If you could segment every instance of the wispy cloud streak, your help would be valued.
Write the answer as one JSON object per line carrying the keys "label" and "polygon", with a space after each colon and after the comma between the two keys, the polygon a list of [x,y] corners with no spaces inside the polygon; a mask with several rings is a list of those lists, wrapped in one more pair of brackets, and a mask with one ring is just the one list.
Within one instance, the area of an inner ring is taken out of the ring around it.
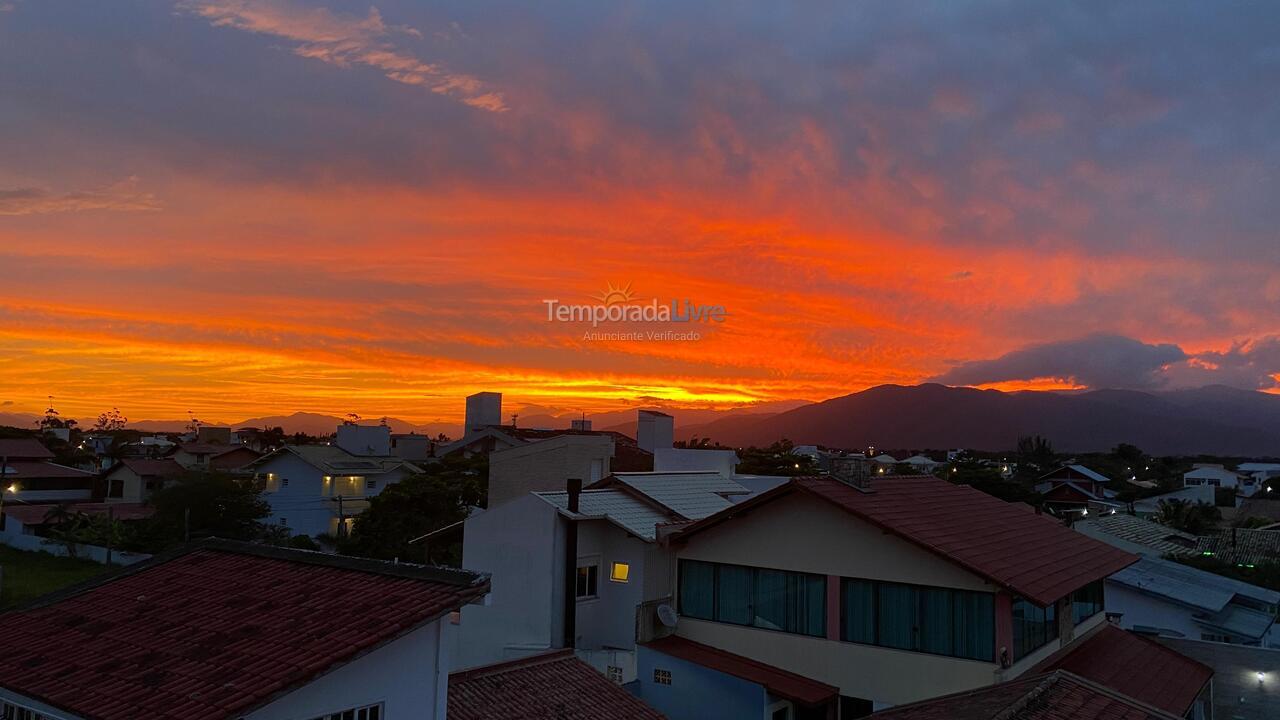
{"label": "wispy cloud streak", "polygon": [[136,179],[132,178],[102,189],[56,193],[39,187],[0,188],[0,216],[16,216],[97,210],[131,212],[160,210],[161,206],[154,194],[136,191]]}
{"label": "wispy cloud streak", "polygon": [[213,25],[281,38],[299,43],[292,49],[296,55],[343,67],[362,65],[379,70],[388,78],[404,84],[423,87],[433,92],[453,97],[470,106],[493,112],[504,112],[507,108],[503,96],[472,75],[450,71],[438,64],[424,61],[395,42],[397,35],[422,39],[422,32],[407,25],[387,25],[377,7],[371,7],[365,17],[336,14],[327,9],[308,7],[286,0],[184,0],[178,4],[179,8],[210,21]]}

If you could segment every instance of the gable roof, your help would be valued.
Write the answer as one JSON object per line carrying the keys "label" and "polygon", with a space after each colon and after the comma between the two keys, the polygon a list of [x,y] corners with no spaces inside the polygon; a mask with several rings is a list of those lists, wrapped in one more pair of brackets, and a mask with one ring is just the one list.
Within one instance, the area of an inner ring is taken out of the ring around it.
{"label": "gable roof", "polygon": [[419,467],[396,456],[360,456],[354,455],[334,445],[286,445],[251,462],[246,466],[260,466],[285,453],[292,454],[329,475],[362,475],[386,473],[402,467],[411,472],[421,472]]}
{"label": "gable roof", "polygon": [[[1085,479],[1101,483],[1110,483],[1111,479],[1085,466],[1078,464],[1067,464],[1053,470],[1039,477],[1038,480],[1070,479],[1070,477],[1073,472]],[[1060,474],[1068,476],[1064,478],[1054,478]]]}
{"label": "gable roof", "polygon": [[[488,576],[468,572],[364,560],[211,539],[40,599],[25,608],[0,615],[0,632],[6,639],[6,651],[0,655],[0,686],[51,706],[94,720],[222,720],[240,717],[309,682],[482,596],[489,588]],[[369,597],[377,597],[376,611],[370,611]]]}
{"label": "gable roof", "polygon": [[1042,606],[1047,605],[1089,583],[1105,577],[1135,562],[1138,557],[1076,532],[1020,503],[1008,503],[974,489],[929,476],[903,476],[871,479],[868,490],[858,489],[833,477],[800,477],[691,525],[672,535],[676,541],[688,541],[691,536],[755,507],[791,493],[802,493],[821,499],[960,566]]}
{"label": "gable roof", "polygon": [[579,497],[579,511],[575,514],[568,511],[568,495],[566,491],[535,492],[531,494],[558,508],[565,516],[577,519],[600,519],[609,521],[631,534],[645,541],[654,542],[656,538],[656,525],[679,519],[656,508],[650,503],[639,499],[624,490],[607,488],[582,491]]}
{"label": "gable roof", "polygon": [[772,666],[710,646],[673,635],[643,643],[646,648],[704,667],[763,686],[773,694],[809,706],[815,706],[834,700],[839,695],[839,688]]}
{"label": "gable roof", "polygon": [[160,477],[164,478],[180,476],[187,471],[184,467],[171,458],[153,459],[125,458],[109,469],[104,474],[108,476],[116,472],[121,468],[126,468],[142,477]]}
{"label": "gable roof", "polygon": [[20,481],[34,479],[61,478],[68,478],[89,479],[95,476],[93,472],[45,461],[11,460],[3,468],[2,478],[6,482]]}
{"label": "gable roof", "polygon": [[678,471],[657,473],[615,473],[591,487],[606,487],[615,484],[629,488],[687,520],[699,520],[733,505],[732,497],[750,494],[750,489],[713,471]]}
{"label": "gable roof", "polygon": [[452,720],[660,720],[665,717],[575,657],[571,648],[452,673],[449,677],[447,716]]}
{"label": "gable roof", "polygon": [[36,438],[10,438],[0,439],[0,457],[6,457],[11,460],[24,459],[37,460],[50,459],[56,456],[50,451]]}
{"label": "gable roof", "polygon": [[1178,720],[1178,716],[1124,695],[1105,686],[1063,670],[1023,677],[1011,681],[892,708],[869,716],[876,720]]}
{"label": "gable roof", "polygon": [[1202,554],[1209,554],[1227,563],[1253,565],[1269,561],[1280,561],[1280,530],[1233,528],[1217,535],[1201,537],[1196,548]]}
{"label": "gable roof", "polygon": [[1105,542],[1110,538],[1140,546],[1160,554],[1188,555],[1196,554],[1197,536],[1158,523],[1121,512],[1113,512],[1102,514],[1093,514],[1075,521],[1072,527],[1078,531]]}
{"label": "gable roof", "polygon": [[1213,675],[1211,668],[1152,640],[1106,623],[1086,638],[1078,640],[1040,663],[1033,671],[1064,670],[1109,687],[1123,694],[1180,717],[1187,712]]}
{"label": "gable roof", "polygon": [[1136,563],[1112,575],[1108,580],[1151,594],[1162,596],[1210,612],[1221,612],[1237,596],[1272,605],[1280,603],[1280,592],[1204,571],[1172,561],[1149,557],[1144,557]]}

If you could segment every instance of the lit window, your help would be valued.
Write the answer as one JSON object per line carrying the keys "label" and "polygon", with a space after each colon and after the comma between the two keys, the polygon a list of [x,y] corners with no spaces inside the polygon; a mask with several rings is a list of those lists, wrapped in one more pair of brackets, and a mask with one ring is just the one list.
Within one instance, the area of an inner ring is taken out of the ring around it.
{"label": "lit window", "polygon": [[629,581],[629,563],[614,562],[611,567],[610,580],[614,582],[625,583]]}

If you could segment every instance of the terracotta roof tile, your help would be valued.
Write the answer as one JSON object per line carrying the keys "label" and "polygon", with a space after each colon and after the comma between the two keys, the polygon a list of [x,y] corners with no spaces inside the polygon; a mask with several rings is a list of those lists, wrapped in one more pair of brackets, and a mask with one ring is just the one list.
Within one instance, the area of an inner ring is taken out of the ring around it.
{"label": "terracotta roof tile", "polygon": [[1042,662],[1036,671],[1065,670],[1113,689],[1128,696],[1179,716],[1187,712],[1214,672],[1211,668],[1154,641],[1111,625],[1106,625],[1088,637],[1076,642]]}
{"label": "terracotta roof tile", "polygon": [[664,716],[607,679],[598,672],[573,656],[572,650],[563,650],[454,673],[449,678],[448,720],[662,720]]}
{"label": "terracotta roof tile", "polygon": [[0,457],[6,457],[10,460],[23,459],[41,460],[54,458],[54,454],[50,451],[38,440],[34,438],[9,438],[0,440]]}
{"label": "terracotta roof tile", "polygon": [[0,635],[6,639],[6,651],[0,657],[0,686],[78,715],[103,720],[221,720],[242,715],[276,695],[299,686],[373,648],[486,593],[488,580],[471,573],[357,560],[212,540],[183,553],[134,566],[109,580],[49,596],[27,608],[0,615]]}

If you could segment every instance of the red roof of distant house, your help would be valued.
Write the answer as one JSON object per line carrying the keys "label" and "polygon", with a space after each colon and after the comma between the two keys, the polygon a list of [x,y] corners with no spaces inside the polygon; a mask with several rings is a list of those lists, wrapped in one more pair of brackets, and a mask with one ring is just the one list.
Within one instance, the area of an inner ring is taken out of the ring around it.
{"label": "red roof of distant house", "polygon": [[658,652],[763,686],[773,694],[795,701],[807,706],[815,706],[828,702],[838,696],[839,688],[832,686],[738,655],[677,636],[669,636],[644,643],[645,647]]}
{"label": "red roof of distant house", "polygon": [[468,572],[355,559],[224,541],[205,541],[175,556],[165,555],[129,568],[114,577],[49,596],[27,608],[0,615],[0,637],[5,637],[5,652],[0,655],[0,686],[68,712],[97,720],[222,720],[241,716],[306,683],[483,595],[488,589],[487,578]]}
{"label": "red roof of distant house", "polygon": [[38,440],[34,438],[9,438],[0,440],[0,457],[7,457],[10,461],[21,459],[41,460],[53,458],[54,454],[50,451]]}
{"label": "red roof of distant house", "polygon": [[219,443],[206,443],[192,442],[179,445],[176,449],[195,455],[214,455],[221,454],[244,446],[239,445],[231,445]]}
{"label": "red roof of distant house", "polygon": [[665,717],[575,657],[572,650],[567,649],[454,673],[449,677],[448,718],[454,720],[661,720]]}
{"label": "red roof of distant house", "polygon": [[90,478],[94,476],[92,472],[44,461],[9,461],[4,469],[3,478],[6,482],[20,482],[24,480],[42,478]]}
{"label": "red roof of distant house", "polygon": [[[154,508],[141,503],[120,503],[76,502],[61,505],[70,513],[81,513],[87,515],[105,515],[111,512],[116,520],[129,521],[144,519],[154,515]],[[8,503],[3,510],[4,514],[25,525],[43,525],[47,516],[59,504],[18,504]]]}
{"label": "red roof of distant house", "polygon": [[1019,678],[1011,681],[892,708],[869,716],[874,720],[1021,720],[1178,720],[1179,716],[1171,714],[1066,671],[1057,671],[1052,673]]}
{"label": "red roof of distant house", "polygon": [[1048,658],[1037,666],[1036,671],[1064,670],[1114,689],[1119,692],[1179,716],[1184,715],[1213,675],[1211,668],[1152,640],[1108,624],[1088,637],[1078,641]]}
{"label": "red roof of distant house", "polygon": [[141,477],[159,477],[166,478],[180,476],[187,471],[184,467],[171,458],[153,459],[139,459],[125,458],[108,470],[106,474],[110,475],[121,467],[125,467]]}
{"label": "red roof of distant house", "polygon": [[1028,504],[1009,503],[972,488],[929,476],[897,476],[871,479],[868,492],[831,477],[799,477],[691,525],[673,537],[679,540],[788,493],[801,492],[823,499],[887,531],[894,533],[1042,606],[1047,605],[1088,583],[1105,577],[1137,561],[1137,557],[1069,529],[1051,517],[1036,513]]}

